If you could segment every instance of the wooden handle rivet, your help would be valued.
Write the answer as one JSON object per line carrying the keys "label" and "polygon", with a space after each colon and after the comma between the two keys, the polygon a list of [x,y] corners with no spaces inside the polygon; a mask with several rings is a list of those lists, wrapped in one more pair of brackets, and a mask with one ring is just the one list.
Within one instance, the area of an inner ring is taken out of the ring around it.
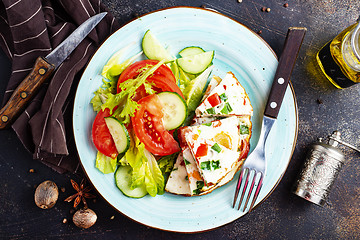
{"label": "wooden handle rivet", "polygon": [[278,82],[280,85],[284,84],[285,81],[284,78],[280,78],[279,77]]}
{"label": "wooden handle rivet", "polygon": [[20,95],[22,99],[24,99],[29,95],[25,92],[21,92]]}
{"label": "wooden handle rivet", "polygon": [[46,71],[44,68],[40,68],[38,72],[39,72],[40,75],[44,75]]}
{"label": "wooden handle rivet", "polygon": [[10,119],[5,115],[1,117],[1,120],[4,122],[6,122]]}

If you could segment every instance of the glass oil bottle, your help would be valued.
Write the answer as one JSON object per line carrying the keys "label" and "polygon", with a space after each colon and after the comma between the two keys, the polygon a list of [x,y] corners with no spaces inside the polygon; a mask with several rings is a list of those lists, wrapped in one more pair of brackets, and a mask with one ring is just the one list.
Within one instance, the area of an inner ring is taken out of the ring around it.
{"label": "glass oil bottle", "polygon": [[335,86],[340,89],[348,87],[360,82],[360,22],[359,24],[360,16],[358,21],[344,30],[331,41],[326,44],[317,54],[316,58],[319,65],[322,71],[329,81]]}

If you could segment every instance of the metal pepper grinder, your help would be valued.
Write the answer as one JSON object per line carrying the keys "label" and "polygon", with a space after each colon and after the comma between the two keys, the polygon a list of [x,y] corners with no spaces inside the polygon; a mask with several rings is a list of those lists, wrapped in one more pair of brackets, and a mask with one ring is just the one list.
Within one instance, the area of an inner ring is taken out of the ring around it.
{"label": "metal pepper grinder", "polygon": [[360,152],[360,150],[353,146],[341,140],[339,131],[334,131],[333,134],[328,137],[328,141],[326,143],[321,139],[313,145],[308,155],[303,168],[298,177],[294,187],[294,193],[299,196],[311,202],[321,206],[324,205],[332,187],[344,163],[345,159],[344,154],[337,147],[339,143]]}

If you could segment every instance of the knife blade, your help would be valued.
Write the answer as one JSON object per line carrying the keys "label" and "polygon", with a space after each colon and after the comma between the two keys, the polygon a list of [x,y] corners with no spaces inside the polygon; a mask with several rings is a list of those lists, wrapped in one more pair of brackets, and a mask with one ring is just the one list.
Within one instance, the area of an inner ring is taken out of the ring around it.
{"label": "knife blade", "polygon": [[105,13],[100,13],[91,17],[83,23],[52,51],[46,57],[38,57],[35,62],[34,66],[29,74],[18,86],[14,91],[8,101],[0,111],[0,129],[4,129],[10,126],[19,114],[23,111],[30,101],[36,94],[42,85],[52,74],[59,66],[73,51],[80,43],[95,27],[105,16],[108,13],[104,12]]}

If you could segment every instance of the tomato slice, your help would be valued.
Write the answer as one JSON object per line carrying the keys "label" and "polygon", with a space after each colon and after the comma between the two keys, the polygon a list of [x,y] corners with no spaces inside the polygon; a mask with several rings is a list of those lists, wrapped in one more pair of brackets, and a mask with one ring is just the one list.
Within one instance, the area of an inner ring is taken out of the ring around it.
{"label": "tomato slice", "polygon": [[145,146],[147,150],[156,155],[162,156],[171,154],[180,151],[179,145],[173,137],[164,127],[162,120],[163,114],[162,109],[162,105],[159,98],[156,94],[153,94],[143,98],[138,101],[139,107],[135,112],[134,116],[131,119],[134,131],[136,135],[139,139]]}
{"label": "tomato slice", "polygon": [[[155,60],[141,60],[143,61],[138,61],[134,63],[125,69],[120,76],[118,80],[117,92],[118,92],[122,91],[119,89],[119,84],[129,79],[134,79],[140,74],[142,69],[147,66],[152,66],[156,65],[159,61]],[[163,64],[153,73],[154,74],[147,79],[158,76],[161,76],[165,78],[169,81],[176,83],[176,80],[170,68],[164,64]]]}
{"label": "tomato slice", "polygon": [[[119,81],[122,82],[127,80],[136,78],[140,73],[142,68],[146,67],[147,66],[153,66],[160,62],[157,60],[142,60],[134,63],[125,69],[122,73],[119,78]],[[153,76],[161,75],[168,78],[168,79],[174,81],[172,82],[176,82],[175,76],[173,74],[171,70],[167,65],[163,64],[154,72]]]}
{"label": "tomato slice", "polygon": [[[175,77],[172,72],[170,68],[163,64],[154,72],[154,74],[147,78],[147,81],[154,84],[153,88],[157,93],[165,91],[169,91],[177,93],[184,98],[183,94],[177,85]],[[143,60],[134,63],[124,70],[120,76],[117,85],[117,92],[119,93],[121,90],[119,84],[129,79],[135,79],[140,73],[142,68],[148,65],[154,66],[160,61],[154,60]],[[144,97],[148,95],[145,90],[145,86],[140,86],[137,90],[135,95],[133,98],[134,101],[137,101]]]}
{"label": "tomato slice", "polygon": [[148,79],[149,82],[154,83],[154,87],[153,88],[157,93],[166,91],[175,92],[179,94],[184,100],[185,98],[182,92],[176,83],[172,81],[169,81],[168,79],[161,76],[155,76]]}
{"label": "tomato slice", "polygon": [[[154,84],[155,85],[151,87],[157,93],[163,92],[166,91],[175,92],[179,94],[184,100],[185,98],[182,92],[175,82],[170,81],[164,77],[162,76],[155,76],[157,77],[152,77],[147,79],[147,81]],[[138,88],[134,97],[133,98],[134,101],[137,101],[144,97],[150,95],[148,94],[147,94],[144,86],[143,85]]]}
{"label": "tomato slice", "polygon": [[95,118],[92,128],[92,136],[93,142],[98,151],[99,151],[105,155],[112,158],[116,158],[118,154],[114,141],[111,135],[107,126],[104,118],[110,116],[110,110],[107,108],[104,110],[99,111]]}

